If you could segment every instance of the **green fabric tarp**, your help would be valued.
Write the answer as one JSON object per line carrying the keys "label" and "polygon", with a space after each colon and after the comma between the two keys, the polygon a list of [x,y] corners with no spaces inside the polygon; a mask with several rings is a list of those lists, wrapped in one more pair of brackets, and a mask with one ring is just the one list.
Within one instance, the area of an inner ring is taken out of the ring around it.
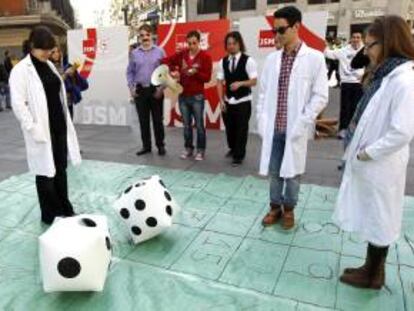
{"label": "green fabric tarp", "polygon": [[[90,161],[84,161],[80,167],[69,169],[70,196],[77,213],[103,214],[108,217],[113,246],[113,259],[103,293],[55,293],[47,294],[43,292],[38,259],[38,236],[47,229],[41,222],[33,176],[29,174],[12,177],[0,183],[0,310],[123,310],[284,310],[385,310],[397,310],[414,311],[414,198],[407,197],[401,239],[391,248],[387,266],[387,286],[380,291],[362,290],[339,284],[338,277],[344,267],[362,264],[366,244],[355,235],[342,232],[330,221],[338,189],[303,184],[296,212],[297,224],[294,230],[285,233],[278,225],[264,229],[260,222],[268,207],[268,184],[266,180],[248,176],[243,178],[153,167]],[[132,245],[125,227],[111,205],[127,186],[138,180],[156,174],[160,176],[182,208],[174,226],[159,236],[139,245]]]}

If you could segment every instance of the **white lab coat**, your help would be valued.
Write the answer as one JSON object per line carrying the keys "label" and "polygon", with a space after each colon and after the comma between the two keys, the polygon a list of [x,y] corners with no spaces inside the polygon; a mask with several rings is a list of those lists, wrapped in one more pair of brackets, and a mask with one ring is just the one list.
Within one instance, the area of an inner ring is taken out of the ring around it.
{"label": "white lab coat", "polygon": [[[315,121],[320,112],[326,107],[328,100],[328,84],[325,60],[322,53],[309,47],[303,42],[294,62],[290,78],[288,97],[288,114],[285,150],[280,172],[280,177],[291,178],[304,173],[305,169],[308,139],[312,139],[315,126]],[[282,51],[276,51],[267,56],[260,79],[259,94],[257,109],[257,121],[259,134],[262,138],[262,145],[259,174],[263,175],[268,174],[274,132],[275,118],[277,112],[278,82],[282,55]]]}
{"label": "white lab coat", "polygon": [[[359,233],[363,239],[379,246],[387,246],[397,240],[400,234],[403,208],[407,166],[409,158],[409,144],[414,135],[414,62],[408,62],[396,68],[384,79],[380,88],[371,99],[359,122],[353,138],[345,154],[346,166],[338,197],[337,204],[333,219],[343,230]],[[356,158],[358,153],[364,149],[373,160],[361,161]]]}
{"label": "white lab coat", "polygon": [[[43,85],[31,60],[30,55],[28,55],[13,68],[9,80],[12,106],[14,113],[19,121],[22,129],[26,147],[28,165],[30,172],[36,175],[51,177],[55,177],[56,171],[52,150],[47,101]],[[63,107],[67,125],[67,135],[68,157],[74,165],[80,164],[81,160],[77,136],[67,107],[67,98],[64,83],[52,62],[47,63],[61,80],[61,100]]]}

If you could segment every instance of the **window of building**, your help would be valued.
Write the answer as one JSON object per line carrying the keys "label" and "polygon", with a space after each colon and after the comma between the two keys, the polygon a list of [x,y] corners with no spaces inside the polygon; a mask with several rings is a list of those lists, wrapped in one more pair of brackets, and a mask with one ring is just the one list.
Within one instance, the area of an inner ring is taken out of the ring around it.
{"label": "window of building", "polygon": [[331,26],[327,26],[326,37],[327,38],[336,38],[337,36],[337,26],[335,26],[329,25]]}
{"label": "window of building", "polygon": [[202,14],[219,13],[221,10],[221,5],[222,5],[220,0],[198,0],[197,3],[197,12],[198,14]]}
{"label": "window of building", "polygon": [[267,4],[278,4],[293,3],[297,1],[295,0],[267,0]]}
{"label": "window of building", "polygon": [[341,1],[337,0],[308,0],[308,4],[312,5],[313,4],[322,4],[337,3]]}
{"label": "window of building", "polygon": [[253,10],[257,9],[256,8],[256,0],[231,0],[231,10],[234,11]]}

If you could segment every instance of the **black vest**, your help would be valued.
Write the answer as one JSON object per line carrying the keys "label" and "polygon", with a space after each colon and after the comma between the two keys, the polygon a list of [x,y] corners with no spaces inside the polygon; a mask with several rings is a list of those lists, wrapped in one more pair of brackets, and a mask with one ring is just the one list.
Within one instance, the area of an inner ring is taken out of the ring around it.
{"label": "black vest", "polygon": [[234,72],[230,72],[229,68],[231,65],[230,56],[226,56],[223,60],[223,66],[224,74],[226,85],[226,94],[228,99],[233,98],[238,99],[242,98],[251,94],[251,87],[241,87],[236,91],[231,91],[230,86],[233,82],[240,81],[244,81],[249,80],[249,77],[246,68],[247,61],[249,57],[242,53],[237,64],[236,68]]}

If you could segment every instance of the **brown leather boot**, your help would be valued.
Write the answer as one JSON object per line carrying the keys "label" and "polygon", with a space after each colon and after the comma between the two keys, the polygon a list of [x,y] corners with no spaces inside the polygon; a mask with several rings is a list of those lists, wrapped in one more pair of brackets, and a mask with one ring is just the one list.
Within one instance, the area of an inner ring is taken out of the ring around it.
{"label": "brown leather boot", "polygon": [[269,226],[277,223],[279,220],[282,214],[282,212],[281,205],[271,203],[270,206],[270,210],[265,216],[262,221],[262,225],[265,226]]}
{"label": "brown leather boot", "polygon": [[295,224],[294,213],[294,206],[284,206],[284,211],[282,217],[282,225],[283,229],[288,230],[292,229],[293,228]]}
{"label": "brown leather boot", "polygon": [[364,272],[366,273],[369,271],[371,263],[371,259],[369,250],[369,246],[367,249],[365,263],[361,266],[357,268],[345,268],[344,270],[344,274],[360,273]]}
{"label": "brown leather boot", "polygon": [[355,287],[362,288],[380,289],[384,286],[385,282],[385,264],[388,251],[388,247],[377,247],[369,244],[367,253],[366,264],[360,268],[354,269],[346,269],[344,273],[340,278],[340,281],[344,283]]}

